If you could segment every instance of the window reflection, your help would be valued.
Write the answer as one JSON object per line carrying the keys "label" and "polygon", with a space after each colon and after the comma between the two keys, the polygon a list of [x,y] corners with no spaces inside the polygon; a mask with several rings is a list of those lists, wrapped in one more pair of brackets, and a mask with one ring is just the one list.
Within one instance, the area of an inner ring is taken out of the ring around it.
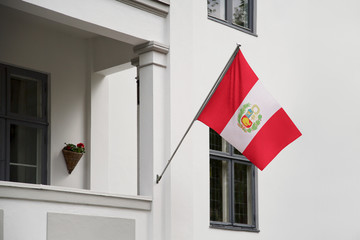
{"label": "window reflection", "polygon": [[215,160],[211,159],[210,168],[210,220],[220,222],[229,222],[229,190],[228,192],[229,186],[228,165],[228,161],[223,161]]}
{"label": "window reflection", "polygon": [[10,98],[10,111],[17,114],[22,115],[33,117],[42,118],[42,100],[41,81],[37,80],[15,76],[11,76],[10,87],[11,87]]}
{"label": "window reflection", "polygon": [[209,15],[213,17],[220,19],[225,20],[225,0],[209,0],[207,1],[208,5],[208,15]]}
{"label": "window reflection", "polygon": [[40,176],[41,171],[40,170],[42,154],[42,140],[43,132],[41,128],[36,128],[20,125],[15,124],[11,124],[10,127],[10,181],[20,182],[35,183],[40,183],[41,175]]}
{"label": "window reflection", "polygon": [[252,220],[251,218],[252,214],[252,204],[251,197],[252,199],[251,182],[251,167],[252,166],[238,163],[234,163],[234,223],[247,224],[252,225]]}
{"label": "window reflection", "polygon": [[244,27],[249,28],[249,19],[248,15],[249,11],[249,7],[248,0],[233,0],[233,18],[232,22],[237,25]]}

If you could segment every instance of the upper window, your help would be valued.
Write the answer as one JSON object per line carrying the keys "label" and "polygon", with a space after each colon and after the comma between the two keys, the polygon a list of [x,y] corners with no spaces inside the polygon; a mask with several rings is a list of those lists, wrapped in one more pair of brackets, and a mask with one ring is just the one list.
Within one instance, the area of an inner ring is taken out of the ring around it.
{"label": "upper window", "polygon": [[216,21],[249,33],[255,34],[255,0],[207,0],[208,8],[208,14],[209,18]]}
{"label": "upper window", "polygon": [[237,150],[214,131],[210,128],[210,223],[212,227],[236,230],[240,230],[257,231],[256,184],[256,171],[254,165],[250,162]]}
{"label": "upper window", "polygon": [[0,64],[0,162],[0,180],[18,182],[47,184],[47,145],[48,139],[47,94],[47,83],[48,75],[7,65]]}

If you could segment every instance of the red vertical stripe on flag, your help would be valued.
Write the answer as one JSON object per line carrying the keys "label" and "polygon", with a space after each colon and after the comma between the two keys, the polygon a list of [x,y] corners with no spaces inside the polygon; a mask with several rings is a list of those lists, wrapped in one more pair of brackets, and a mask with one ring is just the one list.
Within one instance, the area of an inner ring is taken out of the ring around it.
{"label": "red vertical stripe on flag", "polygon": [[262,171],[276,156],[281,150],[296,139],[301,136],[301,133],[288,116],[285,111],[281,108],[272,116],[260,130],[253,139],[244,151],[243,154],[256,166]]}
{"label": "red vertical stripe on flag", "polygon": [[258,79],[257,77],[247,62],[240,50],[239,50],[232,63],[224,76],[215,92],[198,118],[198,120],[202,122],[220,134],[246,96]]}

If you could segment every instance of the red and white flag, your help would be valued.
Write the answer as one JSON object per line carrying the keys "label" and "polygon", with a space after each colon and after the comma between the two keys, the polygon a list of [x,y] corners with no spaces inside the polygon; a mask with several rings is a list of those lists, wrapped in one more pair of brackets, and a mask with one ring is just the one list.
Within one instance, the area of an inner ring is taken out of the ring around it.
{"label": "red and white flag", "polygon": [[296,139],[301,136],[300,132],[282,108],[258,80],[258,78],[248,64],[240,50],[238,52],[212,96],[197,119],[205,124],[214,130],[237,149],[262,171],[281,150]]}

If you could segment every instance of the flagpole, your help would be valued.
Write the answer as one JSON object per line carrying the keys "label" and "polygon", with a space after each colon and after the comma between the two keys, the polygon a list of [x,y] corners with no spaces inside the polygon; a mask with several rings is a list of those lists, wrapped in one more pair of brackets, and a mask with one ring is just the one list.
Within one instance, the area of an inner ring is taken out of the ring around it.
{"label": "flagpole", "polygon": [[191,122],[189,126],[181,139],[173,153],[167,163],[164,169],[160,175],[156,175],[156,184],[158,184],[163,176],[168,167],[183,141],[190,130],[194,123],[200,115],[203,110],[210,99],[219,85],[222,79],[233,61],[241,46],[238,42],[236,48],[234,51],[217,80],[210,91],[197,113]]}

